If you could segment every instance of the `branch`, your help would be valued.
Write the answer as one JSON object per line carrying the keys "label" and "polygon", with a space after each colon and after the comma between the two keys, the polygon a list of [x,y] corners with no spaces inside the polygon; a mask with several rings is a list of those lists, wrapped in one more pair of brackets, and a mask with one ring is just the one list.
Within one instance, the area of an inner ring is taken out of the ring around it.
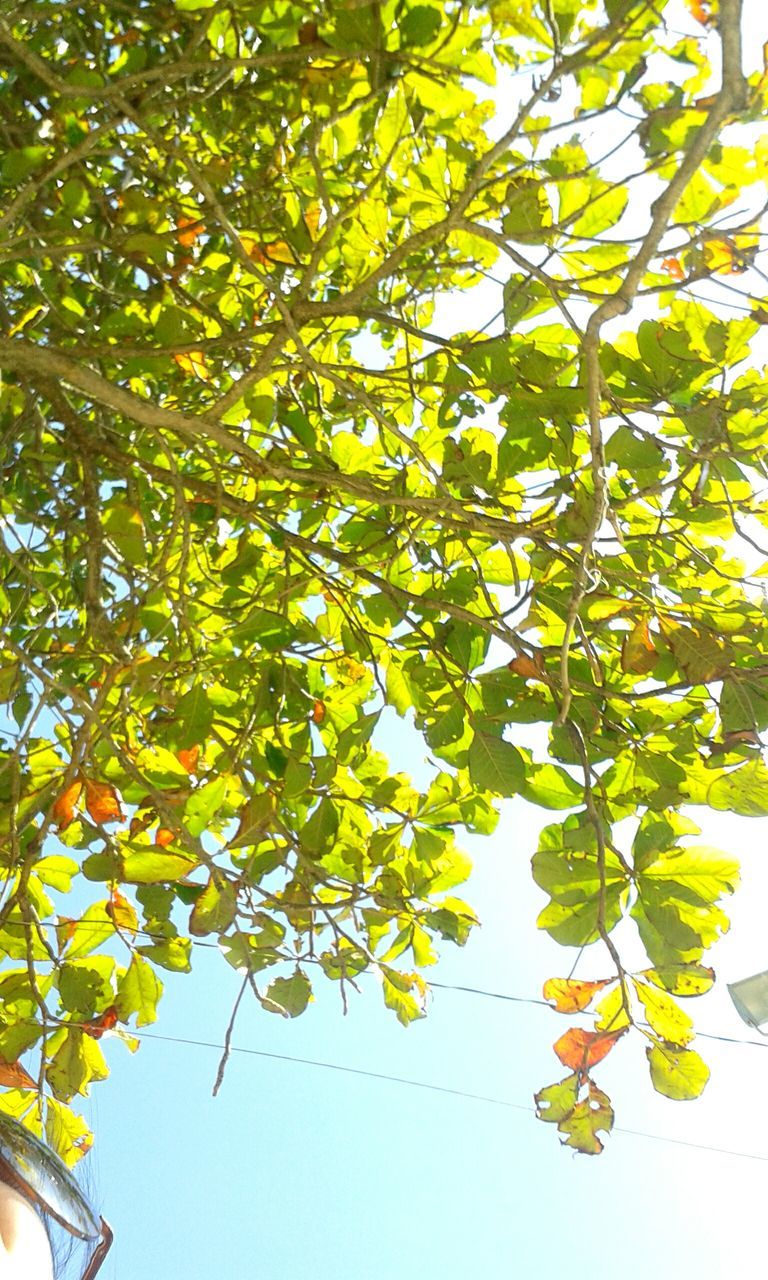
{"label": "branch", "polygon": [[675,206],[716,140],[725,121],[734,111],[744,107],[747,100],[747,83],[743,75],[740,30],[742,0],[720,0],[719,24],[722,52],[722,83],[714,103],[684,156],[673,178],[652,206],[651,224],[620,288],[598,306],[589,319],[582,344],[586,385],[594,494],[591,515],[582,545],[576,576],[566,615],[560,662],[561,703],[556,725],[563,725],[568,717],[572,696],[569,678],[569,651],[578,613],[589,585],[589,567],[595,539],[608,509],[608,493],[604,462],[601,411],[602,385],[599,358],[602,328],[608,321],[629,311],[644,275],[667,229]]}

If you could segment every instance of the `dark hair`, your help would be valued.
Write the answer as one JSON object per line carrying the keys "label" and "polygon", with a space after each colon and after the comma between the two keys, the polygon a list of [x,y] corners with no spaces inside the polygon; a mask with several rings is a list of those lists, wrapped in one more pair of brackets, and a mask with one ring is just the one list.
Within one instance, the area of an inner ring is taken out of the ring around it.
{"label": "dark hair", "polygon": [[57,1224],[45,1213],[39,1210],[37,1211],[41,1219],[48,1239],[51,1252],[54,1280],[66,1280],[66,1271],[74,1250],[75,1241],[71,1234],[59,1229]]}

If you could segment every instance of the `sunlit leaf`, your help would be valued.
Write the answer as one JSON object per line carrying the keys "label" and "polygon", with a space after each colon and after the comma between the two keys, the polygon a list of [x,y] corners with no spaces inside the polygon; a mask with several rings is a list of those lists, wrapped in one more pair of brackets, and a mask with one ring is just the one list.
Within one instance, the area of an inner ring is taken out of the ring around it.
{"label": "sunlit leaf", "polygon": [[551,1001],[558,1012],[569,1013],[586,1010],[596,994],[608,984],[609,979],[594,981],[581,981],[573,979],[559,979],[555,978],[546,980],[543,987],[543,995],[545,1000]]}
{"label": "sunlit leaf", "polygon": [[580,1028],[571,1028],[560,1037],[553,1047],[562,1064],[575,1071],[584,1072],[602,1060],[611,1050],[624,1032],[624,1028],[614,1032],[589,1032]]}
{"label": "sunlit leaf", "polygon": [[86,779],[85,784],[85,806],[90,817],[97,823],[109,823],[121,820],[123,816],[118,795],[112,784],[102,783],[94,780]]}
{"label": "sunlit leaf", "polygon": [[708,1082],[710,1074],[709,1069],[696,1051],[688,1049],[681,1049],[663,1045],[652,1045],[646,1049],[653,1086],[658,1092],[674,1100],[691,1100],[699,1097]]}

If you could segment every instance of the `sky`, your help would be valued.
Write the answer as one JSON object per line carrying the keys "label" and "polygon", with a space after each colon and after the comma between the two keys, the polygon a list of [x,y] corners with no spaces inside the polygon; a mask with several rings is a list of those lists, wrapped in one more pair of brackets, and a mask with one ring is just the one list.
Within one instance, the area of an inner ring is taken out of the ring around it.
{"label": "sky", "polygon": [[[404,1029],[385,1008],[374,978],[365,980],[345,1019],[334,987],[318,985],[317,1000],[300,1019],[286,1021],[243,1003],[232,1043],[254,1054],[232,1053],[218,1098],[210,1096],[221,1052],[188,1041],[221,1044],[240,980],[214,949],[197,946],[192,975],[167,975],[159,1021],[148,1034],[133,1057],[121,1044],[104,1042],[112,1072],[82,1107],[97,1135],[86,1174],[97,1203],[115,1229],[115,1244],[102,1274],[106,1280],[177,1276],[190,1280],[386,1280],[528,1277],[602,1280],[674,1275],[679,1269],[704,1280],[756,1275],[768,1180],[768,1121],[763,1104],[768,1047],[738,1019],[724,984],[768,967],[765,909],[768,869],[766,821],[696,811],[705,841],[737,851],[743,860],[743,888],[728,905],[733,929],[710,953],[720,978],[714,992],[688,1006],[702,1032],[758,1042],[757,1046],[697,1040],[713,1074],[703,1097],[695,1103],[671,1103],[653,1092],[639,1038],[626,1036],[596,1073],[616,1104],[617,1126],[601,1158],[582,1157],[561,1147],[554,1128],[534,1119],[532,1093],[565,1075],[550,1046],[571,1022],[545,1008],[450,990],[435,989],[428,1018]],[[484,922],[465,949],[444,947],[434,980],[537,1000],[545,977],[567,975],[574,957],[534,927],[544,897],[530,879],[530,857],[547,813],[515,800],[504,802],[496,834],[463,841],[477,862],[466,894]],[[377,744],[419,777],[426,749],[390,714]],[[259,1053],[305,1058],[436,1086],[445,1092],[266,1057]],[[747,44],[753,56],[768,36],[768,16],[751,0]],[[599,962],[593,947],[576,975],[598,976]],[[463,1091],[498,1103],[458,1096]]]}

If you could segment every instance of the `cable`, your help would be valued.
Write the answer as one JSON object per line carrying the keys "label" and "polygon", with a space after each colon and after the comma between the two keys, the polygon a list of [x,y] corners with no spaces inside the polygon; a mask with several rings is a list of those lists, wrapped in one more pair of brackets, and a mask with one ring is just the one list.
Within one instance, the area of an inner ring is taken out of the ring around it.
{"label": "cable", "polygon": [[[462,993],[506,1002],[536,1006],[557,1012],[550,1002],[540,998],[520,996],[457,984],[445,983],[426,978],[427,985],[431,988]],[[750,1046],[764,1049],[768,1047],[768,1037],[760,1041],[755,1041],[750,1039],[733,1037],[701,1031],[695,1031],[696,1038],[743,1046]],[[189,938],[190,945],[205,948],[219,950],[219,943],[205,942],[203,939]],[[168,941],[161,935],[156,935],[139,928],[134,931],[159,942]],[[56,925],[53,921],[44,920],[40,923]],[[96,924],[90,927],[96,931],[100,926]],[[643,1023],[638,1025],[649,1026]]]}
{"label": "cable", "polygon": [[[427,985],[450,991],[456,991],[488,998],[516,1003],[523,1003],[546,1008],[556,1012],[554,1006],[547,1001],[531,997],[522,997],[465,986],[442,983],[430,980]],[[695,1031],[696,1038],[705,1039],[738,1045],[743,1045],[760,1048],[768,1048],[768,1037],[758,1042],[750,1039],[733,1037],[700,1031]],[[637,1025],[648,1026],[648,1023],[641,1023]]]}
{"label": "cable", "polygon": [[[436,1084],[323,1061],[243,1047],[231,1046],[229,1052],[295,1063],[375,1079],[454,1096],[512,1109],[533,1113],[535,1109],[531,1106]],[[214,1049],[223,1053],[224,1045],[216,1043],[187,1038],[162,1035],[158,1033],[136,1032],[131,1031],[130,1035],[142,1039],[149,1039],[178,1044]]]}
{"label": "cable", "polygon": [[456,991],[498,1000],[534,1005],[553,1010],[553,1006],[548,1001],[538,998],[517,996],[466,986],[438,982],[430,979],[425,979],[429,987],[450,991]]}
{"label": "cable", "polygon": [[[230,1045],[231,1053],[289,1062],[388,1082],[483,1103],[494,1106],[535,1114],[535,1108],[529,1105],[440,1085],[353,1067],[290,1055]],[[614,1126],[613,1132],[716,1154],[768,1163],[768,1156],[692,1142],[649,1132]],[[212,1049],[222,1053],[225,1047],[221,1044],[180,1037],[143,1032],[135,1033],[138,1038]]]}

